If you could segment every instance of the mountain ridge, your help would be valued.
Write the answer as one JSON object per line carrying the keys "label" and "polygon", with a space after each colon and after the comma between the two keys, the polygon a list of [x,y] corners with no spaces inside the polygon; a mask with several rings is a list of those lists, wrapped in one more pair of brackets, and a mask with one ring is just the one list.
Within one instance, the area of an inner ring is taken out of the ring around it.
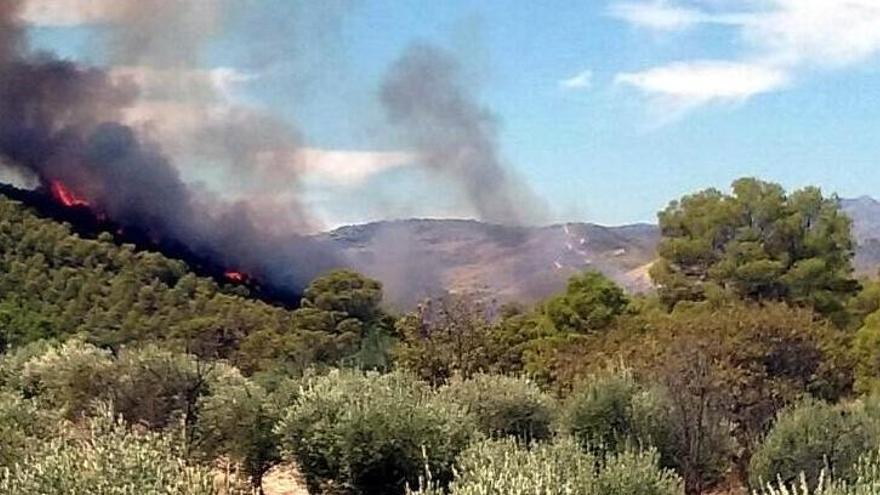
{"label": "mountain ridge", "polygon": [[[498,225],[469,219],[411,218],[379,221],[340,227],[315,236],[335,244],[346,256],[353,268],[383,282],[389,303],[398,307],[410,307],[426,297],[445,292],[485,292],[502,301],[536,301],[563,288],[569,276],[587,269],[595,269],[607,275],[631,292],[643,292],[653,288],[647,271],[656,258],[656,247],[660,237],[658,225],[645,222],[612,226],[583,222],[572,222],[530,227]],[[854,265],[858,274],[875,274],[880,266],[880,202],[868,195],[840,201],[841,208],[853,221],[853,231],[857,244]]]}

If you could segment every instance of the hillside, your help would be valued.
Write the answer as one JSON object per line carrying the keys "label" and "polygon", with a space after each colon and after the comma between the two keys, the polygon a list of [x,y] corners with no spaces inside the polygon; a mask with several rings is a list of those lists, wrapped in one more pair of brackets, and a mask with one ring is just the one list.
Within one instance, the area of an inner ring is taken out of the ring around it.
{"label": "hillside", "polygon": [[[656,225],[646,224],[608,227],[587,223],[573,223],[543,227],[508,227],[467,220],[435,220],[411,219],[342,227],[321,236],[335,242],[346,255],[353,268],[382,281],[386,288],[387,300],[398,306],[407,307],[428,295],[442,291],[486,291],[502,301],[534,301],[562,289],[567,278],[574,273],[589,268],[597,269],[632,292],[649,290],[652,285],[647,271],[654,259],[659,233]],[[842,209],[854,220],[854,231],[858,245],[855,262],[857,273],[873,275],[880,267],[880,202],[868,197],[841,200]]]}
{"label": "hillside", "polygon": [[173,340],[202,355],[230,358],[247,369],[252,363],[239,352],[240,346],[249,338],[289,328],[291,312],[242,296],[247,293],[243,288],[217,284],[213,279],[195,275],[184,263],[153,252],[139,251],[131,244],[117,245],[109,234],[102,234],[96,239],[85,239],[73,233],[68,225],[40,217],[20,203],[0,195],[0,294],[0,350],[39,339],[79,334],[100,345],[118,347],[133,342],[164,342]]}
{"label": "hillside", "polygon": [[401,220],[343,227],[324,235],[339,246],[355,269],[384,282],[388,301],[400,306],[409,306],[425,296],[442,291],[485,291],[502,301],[534,301],[561,289],[570,275],[591,267],[603,272],[634,292],[649,288],[645,267],[653,260],[658,234],[656,226],[644,224],[619,227],[607,227],[583,223],[574,223],[544,227],[510,227],[465,220]]}

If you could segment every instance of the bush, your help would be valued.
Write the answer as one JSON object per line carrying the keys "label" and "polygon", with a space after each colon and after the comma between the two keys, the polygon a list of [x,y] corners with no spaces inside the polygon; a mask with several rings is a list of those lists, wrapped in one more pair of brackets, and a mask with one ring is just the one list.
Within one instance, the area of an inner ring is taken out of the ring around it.
{"label": "bush", "polygon": [[94,401],[106,398],[115,374],[112,371],[114,362],[109,352],[78,340],[72,340],[57,347],[50,347],[42,354],[29,359],[23,366],[21,379],[23,388],[28,395],[36,395],[43,406],[58,410],[66,417],[72,419],[82,416],[91,408]]}
{"label": "bush", "polygon": [[271,404],[267,393],[263,388],[244,377],[234,368],[222,366],[213,374],[207,392],[198,400],[198,418],[195,435],[195,444],[210,459],[223,457],[237,463],[255,488],[261,487],[263,477],[280,459],[277,438],[273,430],[278,420],[277,409]]}
{"label": "bush", "polygon": [[121,352],[113,367],[112,379],[107,394],[112,401],[115,411],[131,423],[143,424],[153,429],[160,429],[167,426],[188,408],[192,409],[197,399],[207,386],[205,382],[209,373],[208,367],[212,369],[218,365],[202,365],[191,355],[171,352],[149,345],[139,349],[126,349]]}
{"label": "bush", "polygon": [[312,493],[340,493],[385,495],[403,492],[405,485],[415,483],[425,464],[442,482],[451,478],[451,469],[455,458],[478,434],[475,422],[460,406],[437,400],[428,386],[409,375],[398,372],[385,375],[347,371],[334,371],[328,375],[314,379],[289,408],[276,429],[285,454],[297,462]]}
{"label": "bush", "polygon": [[851,482],[832,480],[823,474],[815,487],[810,487],[805,475],[801,475],[794,484],[777,483],[769,484],[758,491],[754,491],[754,495],[875,495],[880,492],[880,455],[875,451],[874,453],[861,457],[856,467],[855,481]]}
{"label": "bush", "polygon": [[38,439],[46,436],[50,431],[53,420],[50,415],[38,409],[34,401],[23,398],[18,393],[9,391],[0,391],[0,466],[9,466],[22,460],[27,454],[32,446]]}
{"label": "bush", "polygon": [[681,479],[672,472],[659,467],[659,455],[654,451],[647,451],[639,452],[627,450],[609,458],[600,464],[600,468],[596,476],[596,487],[594,494],[599,495],[679,495],[685,493]]}
{"label": "bush", "polygon": [[553,434],[552,428],[556,407],[554,399],[541,391],[535,383],[526,378],[517,378],[498,375],[479,374],[468,380],[457,379],[439,390],[439,399],[456,403],[469,411],[476,419],[481,431],[488,436],[513,436],[521,440],[545,440]]}
{"label": "bush", "polygon": [[873,391],[880,391],[880,375],[877,370],[880,369],[880,336],[880,311],[876,311],[867,317],[862,327],[857,331],[853,343],[853,355],[855,359],[855,387],[858,392],[869,393]]}
{"label": "bush", "polygon": [[652,436],[650,431],[638,431],[643,424],[639,419],[650,419],[653,415],[648,411],[641,410],[642,406],[660,406],[643,395],[649,393],[636,382],[631,372],[625,369],[607,371],[593,376],[573,392],[564,407],[562,422],[564,430],[575,438],[585,448],[591,449],[597,452],[601,450],[620,451],[627,445]]}
{"label": "bush", "polygon": [[853,481],[857,474],[857,459],[877,447],[878,437],[874,422],[865,412],[863,405],[836,406],[813,400],[807,400],[780,413],[773,427],[752,457],[749,468],[749,479],[754,488],[776,480],[787,485],[794,483],[802,476],[809,487],[816,487],[821,475],[825,470],[840,482]]}
{"label": "bush", "polygon": [[38,446],[35,452],[24,461],[0,471],[0,492],[9,495],[24,495],[58,493],[104,495],[165,495],[169,494],[194,495],[206,495],[215,493],[211,474],[207,468],[189,464],[178,451],[177,444],[171,436],[153,433],[138,434],[132,431],[122,422],[116,420],[108,408],[104,408],[97,416],[87,421],[85,432],[71,426],[64,434]]}
{"label": "bush", "polygon": [[[457,465],[456,476],[448,491],[449,495],[478,495],[493,494],[516,495],[551,494],[583,495],[679,495],[683,493],[682,485],[675,475],[658,467],[655,453],[624,452],[601,461],[592,454],[584,452],[573,438],[567,437],[551,443],[534,445],[530,449],[512,439],[494,440],[476,444],[462,454]],[[430,475],[422,480],[428,486],[417,492],[408,492],[412,495],[440,495],[444,492],[430,479]]]}
{"label": "bush", "polygon": [[40,340],[11,350],[5,354],[0,355],[0,388],[22,391],[26,388],[23,379],[23,373],[25,365],[31,360],[44,354],[52,349],[54,344],[50,341]]}

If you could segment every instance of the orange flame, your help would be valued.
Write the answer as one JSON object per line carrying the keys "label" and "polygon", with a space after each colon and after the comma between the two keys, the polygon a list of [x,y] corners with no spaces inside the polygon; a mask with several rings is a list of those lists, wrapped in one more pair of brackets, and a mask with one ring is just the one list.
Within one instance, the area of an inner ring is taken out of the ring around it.
{"label": "orange flame", "polygon": [[63,182],[55,180],[51,182],[51,186],[50,186],[53,197],[67,207],[89,207],[89,202],[68,188]]}
{"label": "orange flame", "polygon": [[245,282],[248,276],[244,273],[232,270],[228,270],[230,271],[226,271],[224,275],[229,281],[239,283]]}

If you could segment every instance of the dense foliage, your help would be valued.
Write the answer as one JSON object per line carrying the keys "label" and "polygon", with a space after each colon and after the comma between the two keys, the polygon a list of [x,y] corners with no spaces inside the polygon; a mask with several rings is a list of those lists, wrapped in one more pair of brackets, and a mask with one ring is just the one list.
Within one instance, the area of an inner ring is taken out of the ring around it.
{"label": "dense foliage", "polygon": [[385,375],[363,374],[355,372],[334,372],[311,382],[289,409],[277,428],[283,449],[298,462],[306,477],[309,488],[317,493],[343,493],[377,495],[402,492],[405,485],[415,483],[422,466],[426,465],[441,479],[449,479],[455,457],[478,435],[476,424],[462,407],[436,399],[430,387],[409,375],[400,372]]}
{"label": "dense foliage", "polygon": [[572,277],[564,291],[532,306],[499,304],[486,295],[452,294],[425,301],[411,312],[396,317],[382,307],[382,284],[347,269],[326,273],[308,285],[298,309],[278,308],[250,298],[246,289],[195,276],[183,263],[116,243],[110,234],[83,240],[65,226],[36,216],[21,205],[0,197],[0,490],[4,493],[220,493],[214,479],[222,473],[224,491],[260,490],[264,475],[273,468],[296,464],[313,495],[404,494],[494,495],[521,494],[690,495],[728,490],[772,494],[864,495],[877,492],[880,434],[880,318],[880,281],[852,279],[850,226],[834,200],[811,188],[789,193],[774,184],[746,178],[736,182],[731,195],[709,190],[673,202],[660,216],[663,237],[653,274],[659,285],[656,294],[630,296],[600,273],[586,272]]}
{"label": "dense foliage", "polygon": [[[20,346],[36,340],[79,334],[101,347],[118,348],[127,344],[151,342],[168,344],[206,358],[224,358],[247,371],[285,367],[301,370],[316,364],[333,364],[360,353],[362,337],[391,326],[380,309],[381,289],[378,283],[344,270],[317,280],[307,289],[303,308],[292,312],[247,298],[241,287],[220,286],[214,280],[193,275],[183,263],[151,252],[136,251],[133,245],[117,245],[110,234],[102,234],[96,239],[82,239],[65,226],[36,216],[17,203],[0,197],[0,317],[0,349]],[[383,356],[366,356],[376,362]]]}
{"label": "dense foliage", "polygon": [[880,442],[877,418],[873,418],[859,405],[839,406],[810,400],[782,411],[761,446],[751,459],[750,475],[753,486],[758,486],[777,480],[785,484],[791,484],[802,479],[808,486],[815,487],[824,473],[840,481],[855,481],[857,477],[857,460],[862,456],[876,449]]}
{"label": "dense foliage", "polygon": [[467,380],[457,379],[439,390],[439,400],[460,405],[475,418],[480,429],[484,434],[491,437],[512,436],[523,441],[545,440],[552,436],[556,410],[555,400],[543,391],[532,381],[526,378],[520,378],[497,375],[479,374]]}
{"label": "dense foliage", "polygon": [[109,410],[104,409],[86,422],[84,433],[69,427],[63,429],[54,437],[36,446],[31,454],[17,463],[6,465],[0,473],[0,492],[10,495],[25,495],[58,493],[106,495],[209,495],[215,493],[213,478],[207,468],[189,463],[171,435],[132,432],[124,423],[117,421]]}
{"label": "dense foliage", "polygon": [[[682,493],[680,482],[674,474],[658,468],[656,455],[650,452],[641,453],[628,451],[603,459],[584,453],[573,439],[562,438],[554,442],[526,447],[511,440],[490,441],[476,444],[461,455],[455,477],[447,492],[451,495],[507,494],[512,495],[556,494],[577,495],[678,495]],[[422,480],[428,487],[416,492],[408,491],[408,495],[441,495],[445,492],[432,483],[429,472]]]}
{"label": "dense foliage", "polygon": [[658,285],[660,298],[669,305],[682,301],[700,301],[727,293],[742,298],[756,300],[781,300],[808,305],[827,315],[839,316],[844,308],[846,298],[857,290],[858,285],[852,277],[852,259],[854,244],[851,235],[851,221],[841,212],[836,198],[824,198],[819,189],[810,187],[788,194],[780,185],[752,179],[734,181],[730,195],[711,189],[687,196],[670,204],[659,216],[663,238],[659,247],[660,258],[650,272]]}

